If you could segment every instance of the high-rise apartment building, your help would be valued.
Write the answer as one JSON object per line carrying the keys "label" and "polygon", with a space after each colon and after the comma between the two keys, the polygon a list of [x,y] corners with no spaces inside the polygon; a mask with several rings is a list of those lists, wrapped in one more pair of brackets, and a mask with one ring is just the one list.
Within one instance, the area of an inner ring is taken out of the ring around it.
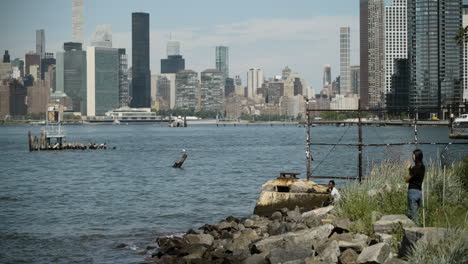
{"label": "high-rise apartment building", "polygon": [[46,50],[45,49],[45,33],[44,29],[39,29],[41,30],[36,30],[36,54],[39,54],[42,59],[43,57],[44,59]]}
{"label": "high-rise apartment building", "polygon": [[250,69],[247,75],[247,95],[249,98],[253,98],[257,96],[257,89],[261,88],[263,83],[264,83],[264,79],[263,70],[261,69],[254,68]]}
{"label": "high-rise apartment building", "polygon": [[352,93],[350,81],[350,27],[341,27],[340,30],[340,66],[341,88],[341,94],[346,95]]}
{"label": "high-rise apartment building", "polygon": [[223,111],[224,107],[223,102],[224,93],[225,79],[224,74],[220,71],[216,69],[207,69],[201,73],[201,109],[207,111],[215,111],[219,112]]}
{"label": "high-rise apartment building", "polygon": [[96,30],[93,34],[91,41],[91,46],[100,47],[107,47],[111,48],[112,46],[112,29],[111,25],[106,24],[104,25],[97,25]]}
{"label": "high-rise apartment building", "polygon": [[167,59],[161,59],[161,74],[167,74],[174,73],[174,74],[181,70],[185,70],[185,60],[180,54],[180,43],[177,41],[169,41],[167,44]]}
{"label": "high-rise apartment building", "polygon": [[398,59],[403,59],[407,58],[408,51],[407,38],[407,0],[393,0],[393,4],[389,6],[385,6],[385,94],[392,92],[392,77],[394,73],[395,65],[395,61]]}
{"label": "high-rise apartment building", "polygon": [[351,66],[350,69],[350,80],[352,93],[355,94],[359,95],[360,93],[360,66]]}
{"label": "high-rise apartment building", "polygon": [[119,82],[120,60],[119,50],[114,48],[98,47],[89,46],[87,50],[87,116],[103,116],[108,111],[119,107],[120,91]]}
{"label": "high-rise apartment building", "polygon": [[197,110],[198,100],[198,90],[199,86],[198,75],[195,71],[189,70],[181,70],[176,75],[176,103],[175,107],[178,109],[191,110]]}
{"label": "high-rise apartment building", "polygon": [[463,51],[462,46],[455,41],[458,32],[462,27],[462,0],[441,0],[437,1],[427,0],[408,0],[408,40],[410,75],[409,102],[410,107],[426,108],[426,112],[440,112],[440,107],[462,101],[462,78],[463,62],[462,64]]}
{"label": "high-rise apartment building", "polygon": [[49,67],[49,66],[54,65],[56,64],[56,60],[53,53],[45,53],[43,57],[41,57],[41,61],[40,72],[41,72],[40,77],[43,81],[45,77],[45,73],[48,71]]}
{"label": "high-rise apartment building", "polygon": [[[464,101],[468,101],[468,42],[464,40],[463,45],[463,99]],[[468,5],[463,5],[463,26],[465,29],[468,25]]]}
{"label": "high-rise apartment building", "polygon": [[176,74],[161,74],[157,76],[157,83],[156,100],[159,104],[160,109],[174,109],[176,100]]}
{"label": "high-rise apartment building", "polygon": [[83,23],[83,13],[84,9],[83,0],[72,0],[72,41],[78,43],[80,43],[84,44]]}
{"label": "high-rise apartment building", "polygon": [[216,49],[216,69],[224,74],[224,78],[228,78],[229,76],[229,48],[225,46],[217,46]]}
{"label": "high-rise apartment building", "polygon": [[[30,52],[25,55],[25,74],[27,75],[31,74],[38,75],[37,73],[31,72],[31,69],[36,69],[37,71],[40,67],[41,62],[41,58],[40,55],[33,52]],[[33,66],[38,66],[36,67],[31,67]]]}
{"label": "high-rise apartment building", "polygon": [[82,43],[77,43],[69,42],[64,44],[64,52],[57,52],[56,77],[56,93],[60,95],[64,93],[72,99],[72,107],[74,112],[80,112],[84,115],[86,115],[87,92],[86,87],[87,87],[86,64],[87,60],[86,55],[86,51],[82,51]]}
{"label": "high-rise apartment building", "polygon": [[380,0],[360,0],[360,71],[361,76],[360,87],[361,91],[360,96],[361,102],[361,106],[365,108],[377,108],[382,107],[385,82],[384,61],[384,1]]}
{"label": "high-rise apartment building", "polygon": [[149,61],[150,55],[150,46],[149,21],[150,17],[148,13],[132,13],[132,104],[131,102],[132,107],[141,108],[147,108],[151,106],[151,89],[150,85],[151,77]]}

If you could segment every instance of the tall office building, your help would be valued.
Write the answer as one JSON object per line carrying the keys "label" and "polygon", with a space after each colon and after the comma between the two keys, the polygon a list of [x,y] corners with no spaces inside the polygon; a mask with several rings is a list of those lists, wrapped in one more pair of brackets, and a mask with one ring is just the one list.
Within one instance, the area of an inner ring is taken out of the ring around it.
{"label": "tall office building", "polygon": [[103,116],[108,111],[119,107],[120,91],[119,82],[120,60],[119,50],[114,48],[98,47],[89,46],[87,50],[87,116]]}
{"label": "tall office building", "polygon": [[253,98],[257,96],[257,89],[261,88],[263,83],[264,83],[264,79],[263,70],[261,69],[254,68],[250,69],[247,75],[247,95],[249,98]]}
{"label": "tall office building", "polygon": [[112,46],[112,29],[111,25],[106,24],[104,25],[97,25],[96,30],[93,34],[91,41],[91,46],[98,47],[107,47],[111,48]]}
{"label": "tall office building", "polygon": [[225,46],[217,46],[216,49],[216,69],[224,74],[224,78],[228,78],[229,76],[229,48]]}
{"label": "tall office building", "polygon": [[157,86],[156,95],[156,99],[159,104],[160,109],[174,109],[176,100],[176,74],[161,74],[157,75],[156,86]]}
{"label": "tall office building", "polygon": [[395,61],[398,59],[403,59],[407,58],[408,49],[407,40],[407,0],[393,0],[393,4],[390,6],[385,6],[385,94],[392,92],[392,77],[394,73],[395,65]]}
{"label": "tall office building", "polygon": [[35,68],[35,70],[39,70],[41,62],[40,55],[33,52],[30,52],[25,55],[25,74],[27,75],[31,74],[33,75],[37,75],[37,72],[33,72]]}
{"label": "tall office building", "polygon": [[41,59],[45,57],[45,33],[44,29],[39,29],[41,30],[36,30],[36,54],[39,54],[41,58]]}
{"label": "tall office building", "polygon": [[384,1],[380,0],[360,0],[360,69],[361,79],[360,84],[361,94],[360,92],[361,106],[364,108],[378,108],[382,107],[385,82],[384,63]]}
{"label": "tall office building", "polygon": [[169,41],[167,44],[167,59],[161,59],[161,74],[164,74],[177,73],[177,72],[185,69],[185,60],[180,54],[180,43],[176,41]]}
{"label": "tall office building", "polygon": [[438,112],[442,106],[462,101],[462,73],[463,65],[462,63],[463,51],[462,47],[454,40],[460,28],[462,28],[462,0],[440,0],[435,2],[431,0],[408,0],[408,40],[410,75],[409,103],[410,107],[436,108],[432,110],[425,111]]}
{"label": "tall office building", "polygon": [[[463,44],[463,100],[466,101],[468,100],[468,43],[466,40]],[[468,25],[468,5],[463,5],[463,26],[465,29]]]}
{"label": "tall office building", "polygon": [[224,107],[223,103],[225,80],[224,74],[220,71],[216,69],[207,69],[201,73],[201,106],[202,110],[209,111],[215,111],[219,112],[223,111]]}
{"label": "tall office building", "polygon": [[48,71],[49,67],[49,66],[54,65],[56,64],[56,60],[53,53],[45,53],[43,57],[41,57],[40,75],[40,79],[45,80],[45,73]]}
{"label": "tall office building", "polygon": [[350,76],[351,90],[353,94],[355,94],[359,95],[360,93],[360,66],[351,66],[350,69]]}
{"label": "tall office building", "polygon": [[346,95],[352,93],[350,81],[350,27],[340,27],[340,64],[341,90],[341,94]]}
{"label": "tall office building", "polygon": [[80,43],[66,42],[68,43],[64,43],[64,52],[57,52],[56,77],[56,94],[61,96],[65,94],[71,98],[73,111],[80,112],[84,115],[86,115],[87,90],[86,65],[87,58],[86,57],[86,51],[82,51],[82,44]]}
{"label": "tall office building", "polygon": [[8,50],[5,50],[5,52],[3,56],[3,63],[9,63],[10,61],[10,56]]}
{"label": "tall office building", "polygon": [[124,48],[120,48],[119,50],[118,48],[119,58],[119,107],[128,107],[130,102],[129,88],[128,69],[128,58],[126,54],[126,50]]}
{"label": "tall office building", "polygon": [[83,0],[72,0],[72,41],[76,43],[80,43],[84,44],[83,23],[83,10],[84,12]]}
{"label": "tall office building", "polygon": [[324,66],[323,83],[323,85],[324,87],[328,85],[331,85],[331,65],[327,64],[325,65]]}
{"label": "tall office building", "polygon": [[199,89],[198,74],[191,70],[182,70],[177,73],[175,82],[176,86],[176,103],[175,107],[178,109],[191,110],[197,110],[198,100],[198,87]]}
{"label": "tall office building", "polygon": [[147,108],[151,106],[151,85],[150,87],[151,76],[149,63],[150,53],[150,48],[149,20],[150,18],[148,13],[132,13],[132,104],[131,102],[132,107],[141,108]]}

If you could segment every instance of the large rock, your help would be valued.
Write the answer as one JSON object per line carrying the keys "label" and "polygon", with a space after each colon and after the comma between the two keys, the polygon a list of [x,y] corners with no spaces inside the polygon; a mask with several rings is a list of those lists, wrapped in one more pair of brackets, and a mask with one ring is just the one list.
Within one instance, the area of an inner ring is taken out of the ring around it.
{"label": "large rock", "polygon": [[375,233],[375,237],[378,242],[381,243],[383,242],[386,243],[390,244],[392,242],[393,238],[393,236],[389,234],[381,233]]}
{"label": "large rock", "polygon": [[238,250],[249,249],[249,245],[254,241],[258,239],[258,237],[257,233],[253,230],[249,228],[242,230],[240,236],[233,240],[232,244],[228,246],[228,249],[232,251]]}
{"label": "large rock", "polygon": [[187,244],[194,245],[205,245],[210,246],[212,245],[214,240],[213,236],[212,236],[208,234],[188,234],[184,236],[184,240]]}
{"label": "large rock", "polygon": [[386,260],[388,257],[390,253],[390,247],[388,244],[384,243],[379,243],[372,246],[365,248],[358,257],[357,262],[358,263],[372,263],[383,264]]}
{"label": "large rock", "polygon": [[262,191],[256,204],[254,211],[255,214],[265,216],[269,216],[276,211],[282,208],[286,208],[293,211],[296,206],[303,208],[312,209],[320,206],[328,199],[329,195],[326,191],[327,187],[309,180],[284,178],[282,179],[277,179],[269,181],[262,186]]}
{"label": "large rock", "polygon": [[396,229],[400,226],[405,227],[413,227],[415,226],[414,222],[404,215],[384,215],[378,221],[374,223],[374,232],[379,233],[394,233]]}
{"label": "large rock", "polygon": [[404,236],[400,247],[399,254],[400,257],[404,257],[408,255],[408,254],[415,244],[421,241],[422,242],[436,243],[440,240],[444,238],[448,230],[445,228],[425,227],[427,228],[404,228]]}
{"label": "large rock", "polygon": [[[328,207],[323,207],[309,211],[305,212],[302,214],[303,222],[309,227],[315,227],[321,225],[323,219],[327,218],[334,209],[334,206],[326,206]],[[332,223],[334,219],[332,219],[328,222]]]}
{"label": "large rock", "polygon": [[303,246],[307,247],[311,247],[314,241],[322,239],[328,237],[333,229],[333,226],[328,224],[312,229],[307,229],[293,232],[289,232],[285,234],[274,236],[272,236],[254,243],[252,250],[260,252],[270,252],[274,248],[283,248],[295,246],[295,247],[299,247]]}
{"label": "large rock", "polygon": [[265,256],[265,254],[254,254],[245,259],[242,263],[243,264],[267,264],[269,263]]}
{"label": "large rock", "polygon": [[294,210],[291,210],[287,212],[286,220],[289,221],[299,222],[302,221],[302,215],[299,209],[300,208],[296,206]]}
{"label": "large rock", "polygon": [[313,253],[312,249],[309,247],[293,247],[289,248],[275,248],[271,250],[269,256],[268,254],[268,258],[271,264],[285,263],[291,261],[302,260],[312,255]]}
{"label": "large rock", "polygon": [[362,251],[367,245],[366,241],[357,239],[353,239],[352,241],[338,241],[338,245],[341,250],[352,249],[358,252],[362,252]]}
{"label": "large rock", "polygon": [[322,260],[326,263],[336,263],[338,262],[338,258],[340,254],[340,249],[337,241],[336,240],[332,240],[328,245],[319,255]]}
{"label": "large rock", "polygon": [[183,257],[185,259],[197,259],[202,258],[203,254],[207,251],[206,246],[202,245],[191,245],[187,250],[188,255]]}
{"label": "large rock", "polygon": [[358,255],[353,249],[349,248],[342,253],[341,254],[339,258],[341,264],[357,264],[357,261]]}

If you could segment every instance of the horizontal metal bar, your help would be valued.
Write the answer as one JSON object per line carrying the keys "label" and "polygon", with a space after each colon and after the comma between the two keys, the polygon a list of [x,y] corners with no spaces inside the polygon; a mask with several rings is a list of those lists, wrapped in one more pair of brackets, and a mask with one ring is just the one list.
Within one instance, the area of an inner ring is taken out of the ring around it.
{"label": "horizontal metal bar", "polygon": [[413,142],[410,142],[406,143],[398,143],[378,144],[346,144],[326,143],[312,143],[309,145],[322,146],[361,146],[365,147],[378,146],[391,146],[412,145],[464,145],[468,144],[468,142],[449,142],[445,143],[441,142],[425,142],[417,143]]}
{"label": "horizontal metal bar", "polygon": [[[358,180],[358,177],[348,177],[332,176],[311,176],[311,178],[324,179],[335,179],[352,180]],[[364,180],[367,178],[362,178],[362,180]]]}

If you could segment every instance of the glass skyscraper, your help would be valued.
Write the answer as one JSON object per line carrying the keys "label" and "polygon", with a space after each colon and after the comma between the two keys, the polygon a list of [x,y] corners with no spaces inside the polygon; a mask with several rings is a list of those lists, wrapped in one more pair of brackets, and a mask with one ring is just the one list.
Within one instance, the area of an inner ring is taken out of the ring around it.
{"label": "glass skyscraper", "polygon": [[409,103],[410,107],[429,108],[434,108],[425,110],[427,111],[436,112],[440,111],[440,107],[461,101],[462,95],[462,46],[458,45],[455,39],[456,34],[462,27],[462,0],[441,0],[437,1],[429,0],[408,0],[408,44],[409,54],[410,76]]}
{"label": "glass skyscraper", "polygon": [[340,69],[341,85],[341,89],[340,93],[344,95],[354,92],[351,90],[350,75],[350,27],[341,27],[340,30]]}
{"label": "glass skyscraper", "polygon": [[224,78],[228,78],[229,76],[229,48],[225,46],[217,46],[216,49],[216,69],[224,74]]}
{"label": "glass skyscraper", "polygon": [[132,13],[132,104],[131,102],[132,107],[141,108],[146,108],[151,106],[151,78],[149,62],[150,58],[150,54],[149,43],[150,39],[149,28],[149,13]]}

